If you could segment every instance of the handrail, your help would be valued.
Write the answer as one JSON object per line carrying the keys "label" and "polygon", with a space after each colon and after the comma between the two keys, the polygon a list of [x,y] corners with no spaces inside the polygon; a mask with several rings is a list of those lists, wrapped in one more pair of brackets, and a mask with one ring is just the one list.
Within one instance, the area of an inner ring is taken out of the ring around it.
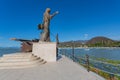
{"label": "handrail", "polygon": [[[61,50],[61,48],[58,53],[64,55],[69,58],[73,60],[74,62],[84,65],[88,66],[87,67],[88,72],[90,67],[90,66],[94,67],[100,70],[103,72],[107,73],[111,76],[109,77],[115,76],[115,75],[120,77],[120,74],[118,72],[117,74],[113,72],[108,72],[110,71],[103,70],[97,67],[95,67],[94,63],[92,62],[101,63],[102,63],[106,65],[110,65],[115,66],[110,63],[100,61],[96,60],[94,60],[90,58],[89,57],[88,55],[85,57],[86,56],[82,57],[78,56],[80,57],[73,55],[75,53],[72,54],[73,51],[72,50],[70,55],[70,53],[67,53],[67,51],[63,50],[63,52],[60,51]],[[87,56],[88,58],[86,58]],[[101,64],[101,66],[102,66],[102,65]],[[116,67],[117,67],[117,66],[116,65]],[[120,67],[120,66],[119,65],[119,67]]]}

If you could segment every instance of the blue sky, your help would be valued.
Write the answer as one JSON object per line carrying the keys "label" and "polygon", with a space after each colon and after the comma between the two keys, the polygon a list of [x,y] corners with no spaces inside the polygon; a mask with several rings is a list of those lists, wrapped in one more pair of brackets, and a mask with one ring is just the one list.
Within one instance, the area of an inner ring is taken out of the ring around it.
{"label": "blue sky", "polygon": [[26,39],[30,39],[39,38],[40,36],[40,32],[41,31],[37,30],[37,24],[41,23],[43,18],[43,14],[46,8],[51,8],[51,13],[56,12],[54,11],[59,11],[60,13],[54,17],[51,21],[50,30],[51,28],[51,40],[54,41],[55,39],[54,37],[58,32],[60,41],[80,40],[91,39],[92,37],[99,36],[105,36],[111,38],[115,40],[120,40],[120,0],[0,0],[0,46],[6,47],[15,46],[20,46],[20,43],[18,42],[8,40],[13,37]]}

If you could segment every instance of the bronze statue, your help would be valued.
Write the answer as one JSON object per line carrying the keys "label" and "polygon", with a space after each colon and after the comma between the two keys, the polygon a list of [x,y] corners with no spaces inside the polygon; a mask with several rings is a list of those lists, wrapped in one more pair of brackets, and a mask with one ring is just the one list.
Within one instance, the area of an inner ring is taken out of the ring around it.
{"label": "bronze statue", "polygon": [[47,8],[44,14],[43,21],[43,23],[38,25],[38,29],[44,30],[43,31],[41,35],[40,41],[47,42],[51,41],[50,40],[50,30],[49,25],[50,27],[50,21],[55,15],[59,13],[58,11],[57,11],[51,15],[50,14],[50,10],[51,12],[50,8]]}

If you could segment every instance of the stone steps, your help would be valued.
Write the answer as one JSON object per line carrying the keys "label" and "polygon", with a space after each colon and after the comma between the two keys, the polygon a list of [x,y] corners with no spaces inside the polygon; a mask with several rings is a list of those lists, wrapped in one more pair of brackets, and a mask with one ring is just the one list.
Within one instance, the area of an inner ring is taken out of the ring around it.
{"label": "stone steps", "polygon": [[21,68],[33,67],[39,65],[45,64],[47,62],[42,59],[34,56],[30,53],[16,53],[18,54],[13,54],[5,55],[1,58],[0,59],[0,69],[8,69]]}
{"label": "stone steps", "polygon": [[45,61],[35,64],[31,65],[18,65],[6,66],[0,66],[0,69],[16,69],[27,68],[34,67],[42,65],[46,63]]}
{"label": "stone steps", "polygon": [[40,59],[40,58],[35,57],[31,56],[32,57],[2,57],[0,60],[0,62],[14,62],[19,61],[17,62],[22,61],[32,61]]}
{"label": "stone steps", "polygon": [[4,57],[30,57],[32,53],[16,53],[12,54],[6,54],[2,56]]}
{"label": "stone steps", "polygon": [[6,61],[0,62],[0,66],[7,65],[23,65],[32,64],[43,61],[41,58],[40,60],[28,61]]}

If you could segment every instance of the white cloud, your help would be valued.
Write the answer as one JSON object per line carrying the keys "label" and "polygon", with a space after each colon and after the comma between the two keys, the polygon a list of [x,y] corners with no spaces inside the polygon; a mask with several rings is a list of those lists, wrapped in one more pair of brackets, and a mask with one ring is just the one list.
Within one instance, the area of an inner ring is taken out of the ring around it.
{"label": "white cloud", "polygon": [[88,34],[84,34],[84,38],[87,39],[88,38]]}

